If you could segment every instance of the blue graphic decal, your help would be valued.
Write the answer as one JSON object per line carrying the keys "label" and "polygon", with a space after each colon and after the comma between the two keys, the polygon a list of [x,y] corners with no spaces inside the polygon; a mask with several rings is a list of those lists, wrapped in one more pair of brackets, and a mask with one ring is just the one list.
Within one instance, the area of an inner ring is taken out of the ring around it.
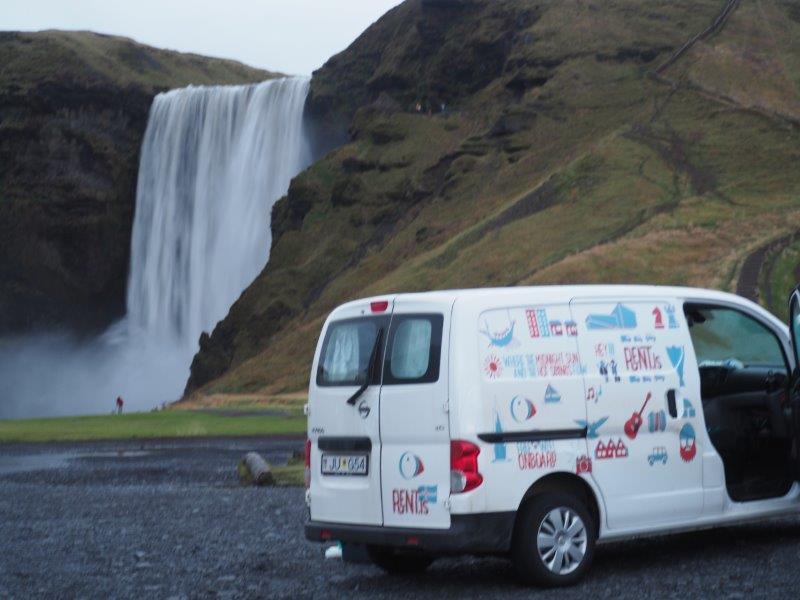
{"label": "blue graphic decal", "polygon": [[694,408],[689,399],[683,399],[683,411],[682,418],[692,418],[696,416],[696,412]]}
{"label": "blue graphic decal", "polygon": [[652,411],[648,413],[648,429],[650,433],[665,431],[666,425],[666,414],[664,410],[660,410],[658,411]]}
{"label": "blue graphic decal", "polygon": [[438,490],[438,485],[423,485],[418,487],[418,494],[420,502],[426,502],[429,504],[434,504],[437,502]]}
{"label": "blue graphic decal", "polygon": [[490,346],[501,347],[506,347],[512,342],[514,333],[515,321],[511,319],[509,328],[499,333],[494,333],[489,330],[488,322],[485,322],[485,329],[478,331],[486,336],[489,341]]}
{"label": "blue graphic decal", "polygon": [[592,439],[599,437],[599,428],[607,421],[609,417],[605,416],[591,423],[585,420],[575,420],[575,423],[582,427],[587,427],[587,438]]}
{"label": "blue graphic decal", "polygon": [[634,311],[620,303],[616,306],[609,315],[591,314],[586,317],[586,325],[589,330],[628,329],[634,329],[637,325],[636,315]]}
{"label": "blue graphic decal", "polygon": [[[507,449],[505,443],[493,443],[493,449],[494,455],[493,462],[507,461]],[[499,414],[495,413],[495,433],[502,433],[503,431],[499,416]]]}
{"label": "blue graphic decal", "polygon": [[561,396],[554,387],[548,384],[545,394],[544,399],[545,403],[557,403],[561,401]]}
{"label": "blue graphic decal", "polygon": [[684,374],[684,360],[685,354],[683,346],[670,346],[666,348],[667,354],[673,366],[676,370],[679,376],[680,382],[680,387],[685,387]]}

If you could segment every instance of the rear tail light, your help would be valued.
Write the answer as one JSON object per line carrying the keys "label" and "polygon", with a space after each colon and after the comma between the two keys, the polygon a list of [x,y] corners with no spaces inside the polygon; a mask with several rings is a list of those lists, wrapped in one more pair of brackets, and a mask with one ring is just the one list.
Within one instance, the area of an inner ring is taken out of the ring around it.
{"label": "rear tail light", "polygon": [[451,440],[451,493],[462,493],[475,489],[482,483],[483,479],[482,475],[478,471],[478,456],[480,452],[480,448],[476,445],[470,442],[461,440]]}
{"label": "rear tail light", "polygon": [[371,312],[375,313],[384,312],[388,309],[389,303],[388,301],[384,300],[382,301],[374,301],[370,303]]}
{"label": "rear tail light", "polygon": [[305,457],[304,455],[305,463],[304,475],[305,483],[306,487],[310,487],[311,472],[310,468],[311,464],[311,451],[312,443],[310,439],[307,439],[305,445]]}

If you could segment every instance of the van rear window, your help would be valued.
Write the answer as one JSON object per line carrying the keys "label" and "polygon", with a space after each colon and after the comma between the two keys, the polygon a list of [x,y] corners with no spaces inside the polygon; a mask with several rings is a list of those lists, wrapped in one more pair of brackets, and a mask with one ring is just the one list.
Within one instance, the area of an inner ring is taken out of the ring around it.
{"label": "van rear window", "polygon": [[388,316],[355,318],[332,322],[327,329],[320,354],[316,379],[319,386],[361,386],[366,380],[370,357],[379,329],[383,328],[382,347],[378,349],[379,367],[371,384],[379,384],[381,371],[383,375],[382,383],[386,385],[434,382],[439,378],[443,315],[437,314],[396,314],[391,319],[391,329]]}
{"label": "van rear window", "polygon": [[384,385],[434,382],[438,380],[440,360],[443,316],[435,314],[404,314],[394,316],[388,341],[383,381]]}
{"label": "van rear window", "polygon": [[[374,317],[370,318],[360,318],[338,321],[329,325],[321,352],[317,375],[317,384],[323,386],[343,386],[362,385],[366,380],[369,361],[379,328],[385,328],[388,321],[387,317]],[[383,353],[379,350],[379,356]]]}

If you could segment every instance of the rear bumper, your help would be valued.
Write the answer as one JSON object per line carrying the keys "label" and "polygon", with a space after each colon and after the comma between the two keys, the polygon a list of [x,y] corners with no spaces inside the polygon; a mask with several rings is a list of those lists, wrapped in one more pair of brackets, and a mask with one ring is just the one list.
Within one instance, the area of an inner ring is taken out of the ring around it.
{"label": "rear bumper", "polygon": [[305,536],[308,540],[321,542],[334,540],[347,543],[412,548],[434,553],[450,554],[471,553],[504,553],[510,549],[515,513],[511,512],[483,513],[464,515],[452,515],[450,529],[401,528],[311,521],[305,525]]}

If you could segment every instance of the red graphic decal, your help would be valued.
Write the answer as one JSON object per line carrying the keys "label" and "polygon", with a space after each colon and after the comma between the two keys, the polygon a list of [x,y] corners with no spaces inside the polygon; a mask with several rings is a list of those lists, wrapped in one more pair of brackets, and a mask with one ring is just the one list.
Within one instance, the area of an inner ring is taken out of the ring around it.
{"label": "red graphic decal", "polygon": [[578,336],[577,322],[570,320],[564,323],[565,328],[567,336],[574,337]]}
{"label": "red graphic decal", "polygon": [[495,379],[499,377],[502,372],[502,365],[500,360],[496,355],[490,355],[486,358],[484,366],[484,370],[487,376],[491,379]]}
{"label": "red graphic decal", "polygon": [[635,439],[641,426],[643,421],[641,415],[650,399],[652,394],[648,392],[645,400],[641,408],[638,412],[634,412],[631,418],[624,424],[624,432],[631,440]]}
{"label": "red graphic decal", "polygon": [[574,374],[574,369],[579,363],[578,353],[564,352],[557,353],[537,354],[536,358],[537,372],[540,377],[549,377],[568,376]]}
{"label": "red graphic decal", "polygon": [[543,452],[521,452],[518,456],[518,465],[521,470],[532,470],[542,468],[555,468],[557,455],[555,451],[545,451]]}
{"label": "red graphic decal", "polygon": [[592,463],[591,458],[585,455],[579,456],[576,461],[576,474],[591,473],[592,471]]}
{"label": "red graphic decal", "polygon": [[628,450],[620,437],[616,443],[610,438],[606,444],[599,440],[595,449],[595,458],[601,460],[619,458],[624,458],[628,456]]}
{"label": "red graphic decal", "polygon": [[657,307],[653,309],[652,314],[654,315],[655,323],[655,329],[663,329],[664,327],[663,318],[661,310]]}
{"label": "red graphic decal", "polygon": [[392,496],[392,509],[394,514],[429,514],[428,503],[426,499],[420,498],[419,490],[413,489],[393,489]]}
{"label": "red graphic decal", "polygon": [[554,320],[556,321],[550,321],[549,325],[550,331],[553,336],[563,336],[563,325],[561,321]]}
{"label": "red graphic decal", "polygon": [[639,371],[651,371],[660,370],[662,366],[659,356],[652,351],[652,346],[630,346],[624,348],[625,364],[628,371],[638,372]]}

